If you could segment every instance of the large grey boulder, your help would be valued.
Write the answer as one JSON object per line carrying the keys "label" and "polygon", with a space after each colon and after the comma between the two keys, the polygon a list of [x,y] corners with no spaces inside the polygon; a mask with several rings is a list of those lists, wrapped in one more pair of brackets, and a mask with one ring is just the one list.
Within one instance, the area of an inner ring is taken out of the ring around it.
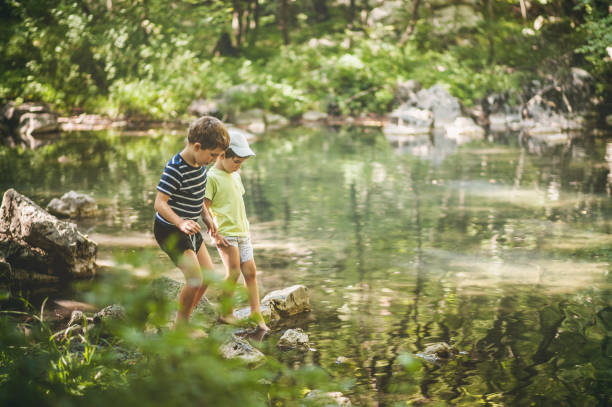
{"label": "large grey boulder", "polygon": [[443,85],[437,84],[428,89],[421,89],[417,94],[417,106],[421,109],[429,110],[434,114],[434,127],[441,127],[445,124],[453,122],[457,117],[461,116],[461,107],[458,99],[449,94],[445,87]]}
{"label": "large grey boulder", "polygon": [[213,100],[197,99],[192,102],[188,108],[188,112],[193,116],[199,117],[204,116],[208,116],[221,117],[221,113],[218,102]]}
{"label": "large grey boulder", "polygon": [[18,145],[29,148],[36,148],[49,142],[49,138],[44,136],[45,134],[58,132],[60,128],[58,120],[58,114],[51,111],[47,105],[39,103],[25,103],[18,105],[11,101],[4,105],[0,111],[0,125],[3,144],[13,147]]}
{"label": "large grey boulder", "polygon": [[[302,313],[310,311],[310,306],[308,290],[304,285],[295,285],[284,289],[272,291],[264,297],[261,301],[260,309],[263,316],[266,321],[276,321]],[[246,307],[234,311],[234,316],[239,319],[245,319],[249,317],[250,313],[250,307]]]}
{"label": "large grey boulder", "polygon": [[[584,125],[584,114],[594,107],[594,79],[589,73],[580,68],[573,67],[568,70],[563,70],[545,84],[538,80],[532,81],[528,89],[527,101],[522,105],[520,111],[522,116],[521,127],[529,132],[541,133],[545,132],[550,133],[562,131],[581,129]],[[541,127],[535,131],[534,127]]]}
{"label": "large grey boulder", "polygon": [[421,83],[416,80],[410,79],[412,80],[399,81],[396,86],[394,94],[394,99],[398,102],[407,104],[414,107],[417,103],[417,92],[422,89]]}
{"label": "large grey boulder", "polygon": [[69,191],[60,198],[55,198],[50,201],[46,208],[50,213],[56,216],[73,218],[94,216],[98,210],[97,202],[91,197],[85,194],[78,193],[74,191]]}
{"label": "large grey boulder", "polygon": [[49,143],[49,140],[40,136],[49,133],[57,133],[59,130],[58,115],[54,113],[25,113],[20,118],[17,130],[21,138],[27,147],[33,149]]}
{"label": "large grey boulder", "polygon": [[434,116],[430,110],[420,109],[403,104],[392,112],[389,117],[389,119],[385,124],[383,130],[386,135],[408,135],[429,134],[432,128]]}
{"label": "large grey boulder", "polygon": [[310,311],[311,308],[309,298],[308,289],[302,285],[295,285],[284,289],[272,291],[263,298],[261,302],[263,307],[269,307],[277,315],[281,317],[287,317]]}
{"label": "large grey boulder", "polygon": [[88,277],[95,273],[96,265],[97,244],[79,232],[75,224],[57,219],[23,195],[12,189],[5,192],[0,210],[0,256],[14,268],[22,268],[42,273],[64,277]]}
{"label": "large grey boulder", "polygon": [[22,137],[28,137],[34,134],[38,134],[51,132],[55,132],[59,130],[58,115],[54,113],[26,113],[20,117],[19,126],[19,132]]}

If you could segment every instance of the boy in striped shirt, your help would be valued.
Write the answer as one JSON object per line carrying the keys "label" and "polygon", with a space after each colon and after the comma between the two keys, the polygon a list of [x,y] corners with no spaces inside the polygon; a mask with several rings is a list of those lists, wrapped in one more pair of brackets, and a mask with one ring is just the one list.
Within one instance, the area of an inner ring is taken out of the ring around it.
{"label": "boy in striped shirt", "polygon": [[229,146],[229,136],[227,130],[221,121],[213,117],[205,116],[193,122],[189,128],[186,146],[183,150],[172,157],[165,167],[157,188],[157,194],[154,205],[155,210],[154,235],[159,245],[184,274],[186,283],[178,297],[179,306],[174,326],[180,325],[187,322],[194,308],[208,288],[203,282],[202,271],[212,271],[213,265],[209,254],[204,244],[197,219],[201,216],[211,236],[215,237],[217,229],[210,213],[203,203],[206,181],[206,166],[216,160]]}

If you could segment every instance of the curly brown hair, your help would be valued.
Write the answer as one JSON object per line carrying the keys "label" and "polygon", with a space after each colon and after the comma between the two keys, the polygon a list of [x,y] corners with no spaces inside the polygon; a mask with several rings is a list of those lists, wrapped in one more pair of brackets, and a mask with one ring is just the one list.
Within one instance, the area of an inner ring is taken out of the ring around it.
{"label": "curly brown hair", "polygon": [[212,150],[219,147],[225,150],[229,147],[230,138],[227,130],[224,124],[217,118],[210,116],[203,116],[191,123],[188,130],[187,141],[192,144],[197,142],[201,144],[202,149]]}

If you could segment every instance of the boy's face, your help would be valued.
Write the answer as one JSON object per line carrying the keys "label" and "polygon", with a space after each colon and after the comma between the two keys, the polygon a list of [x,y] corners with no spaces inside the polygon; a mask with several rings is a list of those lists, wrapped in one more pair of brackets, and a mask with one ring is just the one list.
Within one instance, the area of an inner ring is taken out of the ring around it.
{"label": "boy's face", "polygon": [[224,151],[221,147],[216,148],[211,150],[209,149],[202,149],[199,143],[194,143],[194,158],[198,165],[205,166],[215,161]]}
{"label": "boy's face", "polygon": [[227,172],[230,173],[237,171],[240,169],[242,165],[249,157],[234,157],[228,158],[222,153],[220,160],[221,167]]}

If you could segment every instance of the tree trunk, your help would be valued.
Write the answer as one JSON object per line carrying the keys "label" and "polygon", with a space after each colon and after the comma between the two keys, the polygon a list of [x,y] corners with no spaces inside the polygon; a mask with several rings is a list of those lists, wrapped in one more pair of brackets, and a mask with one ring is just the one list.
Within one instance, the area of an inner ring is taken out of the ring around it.
{"label": "tree trunk", "polygon": [[284,44],[287,45],[291,42],[290,41],[288,27],[288,0],[280,0],[279,21],[279,26],[283,36]]}
{"label": "tree trunk", "polygon": [[422,0],[413,0],[412,6],[411,19],[409,24],[402,36],[400,42],[400,46],[404,44],[409,38],[412,34],[419,18],[419,13],[418,11]]}
{"label": "tree trunk", "polygon": [[253,46],[256,42],[258,34],[259,26],[260,8],[259,4],[259,0],[254,0],[253,5],[253,10],[252,15],[253,15],[251,23],[252,25],[252,30],[249,37],[249,45]]}
{"label": "tree trunk", "polygon": [[349,10],[348,21],[349,24],[352,24],[354,20],[356,11],[356,7],[355,0],[350,0]]}
{"label": "tree trunk", "polygon": [[488,61],[487,61],[490,66],[494,62],[495,54],[494,42],[493,25],[494,27],[493,20],[493,0],[485,0],[486,13],[487,19],[486,28],[489,45]]}
{"label": "tree trunk", "polygon": [[236,49],[232,43],[230,34],[228,32],[224,31],[220,36],[213,50],[213,55],[216,56],[222,55],[223,56],[234,56],[238,53]]}
{"label": "tree trunk", "polygon": [[326,3],[326,0],[313,0],[313,7],[315,14],[315,19],[318,21],[325,21],[329,20],[329,10]]}
{"label": "tree trunk", "polygon": [[234,36],[236,39],[236,46],[238,49],[241,47],[243,28],[243,10],[240,1],[234,1],[233,4],[233,9],[234,7],[232,26],[234,32]]}

